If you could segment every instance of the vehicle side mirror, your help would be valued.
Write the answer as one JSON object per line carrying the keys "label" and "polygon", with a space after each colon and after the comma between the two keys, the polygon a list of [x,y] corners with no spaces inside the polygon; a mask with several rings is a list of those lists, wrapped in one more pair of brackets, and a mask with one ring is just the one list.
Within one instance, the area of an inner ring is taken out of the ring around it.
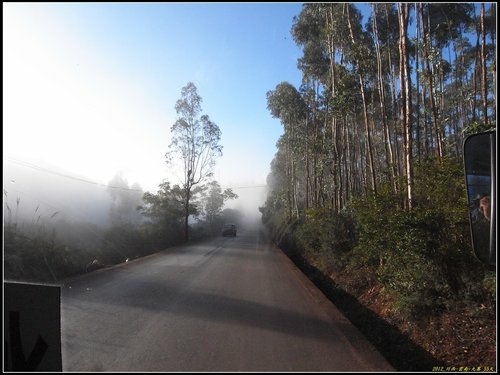
{"label": "vehicle side mirror", "polygon": [[471,231],[473,248],[476,255],[481,261],[489,266],[496,266],[496,130],[483,133],[475,134],[467,137],[464,143],[464,157],[465,175],[469,208],[469,216]]}

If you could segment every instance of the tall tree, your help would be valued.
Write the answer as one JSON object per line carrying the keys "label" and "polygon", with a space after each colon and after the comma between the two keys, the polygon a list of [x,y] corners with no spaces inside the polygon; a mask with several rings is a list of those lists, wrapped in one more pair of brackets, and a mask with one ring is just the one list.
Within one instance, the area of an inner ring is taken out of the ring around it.
{"label": "tall tree", "polygon": [[[151,236],[157,241],[158,246],[163,247],[175,244],[181,242],[183,237],[184,205],[184,193],[180,186],[176,185],[171,187],[169,182],[165,181],[160,184],[156,194],[147,192],[143,195],[143,200],[144,204],[139,208],[141,213],[148,219]],[[195,207],[191,206],[191,213],[196,214]]]}
{"label": "tall tree", "polygon": [[386,75],[383,71],[383,65],[381,45],[379,37],[378,27],[377,23],[382,22],[378,20],[378,13],[382,13],[377,11],[377,3],[372,3],[372,31],[377,63],[377,87],[379,99],[380,112],[383,130],[384,143],[387,169],[390,173],[391,184],[392,184],[394,193],[397,194],[396,177],[396,173],[390,134],[386,100],[385,85],[384,83]]}
{"label": "tall tree", "polygon": [[[346,8],[347,12],[346,16],[348,22],[350,37],[352,44],[351,49],[352,55],[352,59],[355,65],[359,80],[359,86],[362,99],[363,109],[363,114],[367,146],[368,166],[369,164],[371,183],[371,189],[375,194],[377,193],[376,174],[374,163],[374,153],[372,143],[372,133],[369,125],[365,84],[365,79],[364,75],[367,69],[366,65],[366,61],[371,60],[369,57],[369,48],[364,44],[362,39],[356,40],[355,35],[363,35],[360,25],[361,13],[347,3]],[[357,25],[355,34],[355,27]]]}
{"label": "tall tree", "polygon": [[408,210],[411,210],[413,203],[413,167],[412,140],[413,134],[412,125],[411,80],[408,47],[408,24],[410,7],[408,3],[399,3],[398,8],[400,35],[400,40],[399,44],[400,52],[400,76],[402,104],[401,109],[404,133],[405,137],[404,142],[404,161],[406,177],[406,197]]}
{"label": "tall tree", "polygon": [[305,121],[307,113],[306,103],[294,86],[287,82],[282,82],[276,86],[276,90],[267,92],[267,98],[268,108],[273,117],[280,119],[283,125],[284,129],[283,141],[286,152],[286,171],[288,186],[287,199],[290,219],[299,217],[298,198],[297,158],[303,145],[301,141],[305,135]]}
{"label": "tall tree", "polygon": [[215,231],[215,227],[218,219],[222,218],[222,211],[224,204],[227,200],[233,199],[237,199],[238,195],[233,192],[231,188],[225,189],[223,192],[220,184],[216,181],[211,181],[208,185],[208,191],[202,199],[203,203],[203,212],[210,228],[212,235]]}
{"label": "tall tree", "polygon": [[486,126],[488,123],[488,110],[487,99],[488,93],[487,78],[486,80],[487,75],[486,52],[486,42],[485,19],[485,12],[484,3],[481,3],[480,19],[481,39],[481,87],[483,110],[483,121]]}
{"label": "tall tree", "polygon": [[143,193],[142,189],[138,183],[134,183],[130,188],[127,181],[123,176],[123,173],[120,171],[109,181],[107,190],[111,197],[110,216],[111,225],[118,225],[126,223],[137,224],[141,221],[141,216],[137,209],[142,203],[142,199]]}
{"label": "tall tree", "polygon": [[435,59],[435,50],[433,49],[431,36],[432,28],[430,18],[431,10],[430,5],[427,5],[427,18],[426,16],[424,6],[420,5],[419,7],[422,27],[423,25],[423,43],[422,47],[425,66],[425,73],[428,83],[428,88],[430,108],[431,117],[434,130],[436,149],[436,158],[440,163],[443,157],[441,128],[439,128],[438,109],[436,103],[435,86],[432,60]]}
{"label": "tall tree", "polygon": [[220,144],[221,132],[218,126],[206,115],[201,115],[201,105],[202,99],[193,83],[189,82],[186,86],[182,88],[181,95],[175,106],[178,118],[171,128],[173,136],[172,141],[169,146],[170,150],[166,154],[166,162],[171,166],[176,166],[176,160],[173,156],[179,156],[182,163],[183,177],[182,188],[184,192],[184,221],[185,241],[189,240],[189,227],[190,203],[195,193],[193,189],[197,185],[201,184],[212,176],[212,170],[215,163],[215,158],[222,155],[222,148]]}

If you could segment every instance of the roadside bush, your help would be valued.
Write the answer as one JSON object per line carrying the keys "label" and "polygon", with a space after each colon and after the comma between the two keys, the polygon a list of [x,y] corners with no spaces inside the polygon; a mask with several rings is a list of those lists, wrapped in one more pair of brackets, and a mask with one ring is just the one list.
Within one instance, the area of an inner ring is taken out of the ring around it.
{"label": "roadside bush", "polygon": [[424,315],[430,315],[442,311],[450,290],[445,273],[440,266],[439,257],[439,239],[440,235],[439,224],[441,220],[439,216],[424,215],[423,217],[413,213],[398,213],[392,217],[390,229],[390,237],[394,240],[386,251],[377,271],[379,281],[390,291],[395,294],[396,308],[404,314],[413,318]]}
{"label": "roadside bush", "polygon": [[353,248],[355,241],[355,233],[354,222],[348,214],[334,214],[331,210],[323,209],[312,209],[308,211],[306,220],[303,220],[297,227],[295,233],[297,240],[297,244],[303,251],[305,256],[320,270],[328,274],[334,271],[338,271],[344,267],[346,262],[345,255]]}
{"label": "roadside bush", "polygon": [[122,223],[118,225],[115,225],[105,232],[101,246],[100,259],[106,264],[115,264],[123,262],[127,259],[132,259],[152,253],[154,251],[152,243],[148,235],[140,226],[127,223]]}
{"label": "roadside bush", "polygon": [[444,160],[441,164],[433,162],[427,162],[417,166],[415,170],[415,193],[417,205],[417,212],[424,212],[428,215],[434,215],[439,217],[435,232],[439,232],[439,250],[434,259],[445,276],[450,289],[449,303],[462,300],[477,301],[484,298],[483,278],[485,277],[485,267],[474,255],[471,243],[468,215],[468,206],[465,182],[462,164],[449,160]]}
{"label": "roadside bush", "polygon": [[151,247],[152,251],[160,251],[169,247],[177,245],[184,241],[184,229],[180,222],[174,221],[160,220],[156,221],[143,223],[140,227],[140,230],[144,238],[146,238]]}
{"label": "roadside bush", "polygon": [[393,218],[396,213],[401,211],[399,198],[387,191],[382,193],[375,197],[365,197],[352,200],[349,210],[351,217],[355,218],[356,245],[350,255],[350,260],[347,267],[352,270],[361,267],[376,270],[386,256],[386,253],[391,249],[392,245],[396,240],[397,234],[392,232],[391,228],[394,222]]}
{"label": "roadside bush", "polygon": [[440,165],[433,163],[426,163],[416,168],[415,189],[415,206],[410,213],[398,207],[398,199],[387,189],[381,189],[377,197],[367,197],[353,202],[352,211],[357,221],[358,242],[351,255],[351,261],[347,268],[353,272],[362,269],[368,269],[375,272],[378,280],[394,297],[397,308],[405,315],[412,317],[431,315],[451,306],[458,301],[484,299],[485,289],[483,285],[484,268],[474,256],[471,249],[467,217],[467,208],[464,183],[460,166],[451,162],[445,162]]}
{"label": "roadside bush", "polygon": [[[384,293],[402,315],[410,319],[421,319],[466,305],[479,310],[486,304],[493,305],[496,299],[496,279],[475,256],[472,250],[468,218],[468,207],[462,163],[450,160],[444,160],[440,163],[428,161],[415,165],[414,205],[410,212],[403,207],[403,193],[394,194],[392,186],[388,184],[379,184],[377,195],[367,195],[350,200],[346,213],[334,215],[327,209],[308,210],[299,222],[285,222],[285,210],[279,205],[267,206],[262,209],[264,222],[279,239],[277,243],[293,258],[308,262],[327,275],[334,273],[339,282],[339,286],[358,297],[375,287]],[[404,186],[404,180],[398,180],[397,186]]]}
{"label": "roadside bush", "polygon": [[68,247],[57,240],[54,234],[50,234],[43,230],[39,230],[35,235],[28,235],[21,233],[15,225],[7,224],[4,229],[4,277],[8,280],[39,282],[54,282],[63,278],[77,274],[83,271],[85,265],[88,261],[89,255],[78,249]]}
{"label": "roadside bush", "polygon": [[494,272],[487,272],[483,280],[482,286],[484,291],[486,300],[491,303],[494,303],[496,298],[496,273]]}

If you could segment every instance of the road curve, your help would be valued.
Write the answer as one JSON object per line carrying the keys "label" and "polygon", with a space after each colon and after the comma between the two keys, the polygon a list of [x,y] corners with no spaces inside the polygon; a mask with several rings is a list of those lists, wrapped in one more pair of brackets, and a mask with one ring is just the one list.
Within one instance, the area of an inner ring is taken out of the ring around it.
{"label": "road curve", "polygon": [[185,372],[296,371],[305,372],[328,371],[395,371],[388,363],[350,323],[292,263],[283,253],[261,237],[258,230],[241,231],[236,238],[220,238],[197,244],[176,247],[108,269],[103,269],[65,281],[62,286],[61,313],[63,371],[88,371]]}

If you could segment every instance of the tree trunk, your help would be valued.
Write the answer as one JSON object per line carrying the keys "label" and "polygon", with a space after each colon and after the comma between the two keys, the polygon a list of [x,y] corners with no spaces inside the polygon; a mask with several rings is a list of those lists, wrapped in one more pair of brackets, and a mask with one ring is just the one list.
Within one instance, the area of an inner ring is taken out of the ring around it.
{"label": "tree trunk", "polygon": [[416,120],[415,125],[416,131],[417,153],[417,159],[419,163],[421,160],[421,137],[420,114],[420,92],[419,94],[420,86],[419,61],[420,47],[419,49],[420,35],[420,25],[418,21],[418,17],[416,17],[416,24],[415,28],[416,34],[415,59],[416,89]]}
{"label": "tree trunk", "polygon": [[413,177],[412,154],[412,118],[411,95],[411,81],[409,61],[408,50],[408,42],[407,31],[408,27],[409,3],[398,3],[399,24],[400,36],[400,65],[402,108],[402,116],[405,139],[404,146],[404,155],[406,178],[406,204],[409,211],[413,206]]}
{"label": "tree trunk", "polygon": [[392,147],[391,143],[388,123],[388,119],[386,111],[385,94],[383,79],[382,63],[377,24],[376,9],[377,6],[375,2],[373,5],[373,24],[375,47],[377,59],[377,79],[379,95],[379,102],[381,113],[384,141],[386,156],[386,162],[387,168],[390,173],[390,179],[394,194],[397,194],[397,187],[395,183],[396,175],[394,165]]}
{"label": "tree trunk", "polygon": [[190,193],[191,188],[186,188],[186,192],[185,207],[185,216],[184,225],[185,237],[185,241],[188,242],[189,238],[189,213]]}
{"label": "tree trunk", "polygon": [[485,12],[484,7],[484,3],[481,3],[480,23],[481,33],[481,80],[483,112],[483,121],[486,126],[488,123],[488,118],[487,107],[488,109],[487,100],[487,85],[486,50],[486,35],[484,23]]}
{"label": "tree trunk", "polygon": [[[374,163],[373,150],[367,110],[366,98],[365,93],[365,87],[363,76],[361,72],[359,72],[358,75],[360,86],[360,90],[362,98],[365,130],[367,146],[367,153],[369,168],[369,172],[371,179],[371,189],[374,194],[378,193],[377,192],[376,181]],[[349,4],[347,4],[347,17],[351,40],[354,46],[356,42],[355,40],[349,13]],[[359,60],[355,62],[359,69]]]}
{"label": "tree trunk", "polygon": [[429,89],[429,98],[431,110],[431,117],[435,135],[436,149],[436,157],[439,163],[441,163],[443,155],[442,148],[442,141],[438,123],[438,119],[437,110],[435,102],[434,95],[433,73],[431,69],[429,58],[429,48],[431,47],[429,42],[430,36],[429,28],[429,24],[425,28],[423,8],[420,4],[420,12],[422,25],[424,25],[423,32],[423,48],[426,71]]}

